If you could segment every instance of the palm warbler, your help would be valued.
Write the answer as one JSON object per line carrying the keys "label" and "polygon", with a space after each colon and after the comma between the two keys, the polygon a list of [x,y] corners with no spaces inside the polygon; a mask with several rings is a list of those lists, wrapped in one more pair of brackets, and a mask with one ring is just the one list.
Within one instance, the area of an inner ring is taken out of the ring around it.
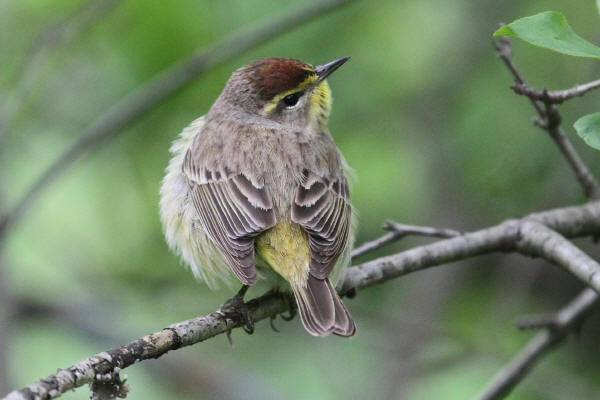
{"label": "palm warbler", "polygon": [[317,67],[292,58],[268,58],[257,60],[235,71],[208,113],[185,128],[170,149],[173,156],[167,168],[161,189],[161,217],[168,244],[190,267],[195,276],[213,288],[218,280],[229,281],[235,276],[245,287],[265,278],[275,288],[282,284],[293,292],[304,327],[312,335],[323,336],[332,333],[342,336],[353,336],[356,325],[333,287],[348,260],[353,240],[353,214],[346,175],[349,168],[333,140],[327,126],[331,105],[331,94],[326,78],[350,58],[345,57]]}

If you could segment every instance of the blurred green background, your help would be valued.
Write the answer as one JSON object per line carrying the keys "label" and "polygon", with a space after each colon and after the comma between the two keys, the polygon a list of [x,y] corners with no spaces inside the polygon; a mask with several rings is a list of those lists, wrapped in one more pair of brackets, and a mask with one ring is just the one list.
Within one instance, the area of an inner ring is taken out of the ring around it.
{"label": "blurred green background", "polygon": [[[282,35],[204,73],[114,139],[79,160],[47,190],[5,240],[2,257],[2,285],[13,302],[0,331],[7,373],[0,374],[0,394],[38,379],[100,351],[114,347],[178,321],[214,311],[232,292],[212,292],[192,279],[164,243],[158,216],[158,190],[169,156],[167,147],[185,125],[207,111],[233,70],[254,59],[267,56],[295,57],[317,65],[348,54],[353,59],[329,79],[335,99],[330,125],[334,138],[358,176],[352,196],[360,215],[359,243],[379,236],[386,217],[405,223],[472,230],[535,211],[583,202],[582,192],[548,136],[531,124],[532,106],[507,88],[513,80],[493,49],[491,35],[499,23],[551,9],[562,11],[580,36],[600,44],[600,19],[593,1],[497,0],[390,0],[355,2]],[[539,261],[499,254],[427,270],[363,291],[346,303],[357,321],[358,333],[352,340],[311,338],[298,321],[277,321],[279,334],[262,321],[253,337],[235,330],[233,348],[223,336],[126,369],[134,399],[359,399],[467,399],[476,394],[534,333],[518,331],[513,324],[520,316],[558,309],[579,291],[581,285],[565,272]],[[0,108],[15,111],[13,124],[0,148],[1,204],[11,206],[39,175],[102,112],[167,67],[237,29],[306,3],[238,0],[206,1],[90,0],[106,6],[81,33],[34,50],[48,27],[88,6],[80,0],[0,0]],[[515,399],[588,399],[600,397],[600,315],[591,315],[578,335],[544,360],[510,398]],[[514,42],[514,59],[531,85],[557,89],[598,78],[600,62],[568,57]],[[599,109],[598,93],[561,105],[566,130],[592,169],[600,174],[600,157],[578,139],[570,125],[580,116]],[[364,259],[425,243],[426,239],[408,239]],[[87,399],[90,391],[83,388],[62,398]],[[596,257],[600,254],[588,240],[578,243]]]}

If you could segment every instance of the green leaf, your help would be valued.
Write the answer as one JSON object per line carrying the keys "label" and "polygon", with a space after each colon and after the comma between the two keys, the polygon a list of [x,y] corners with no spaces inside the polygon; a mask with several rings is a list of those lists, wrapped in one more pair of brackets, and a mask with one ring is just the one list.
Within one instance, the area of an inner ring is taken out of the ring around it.
{"label": "green leaf", "polygon": [[600,150],[600,112],[584,116],[580,118],[574,123],[574,127],[578,134],[589,146],[594,148]]}
{"label": "green leaf", "polygon": [[578,36],[568,24],[564,15],[558,12],[552,11],[542,12],[542,13],[516,20],[509,24],[501,27],[494,34],[494,36],[510,36],[518,38],[533,45],[552,50],[564,54],[581,57],[587,57],[600,59],[600,48]]}

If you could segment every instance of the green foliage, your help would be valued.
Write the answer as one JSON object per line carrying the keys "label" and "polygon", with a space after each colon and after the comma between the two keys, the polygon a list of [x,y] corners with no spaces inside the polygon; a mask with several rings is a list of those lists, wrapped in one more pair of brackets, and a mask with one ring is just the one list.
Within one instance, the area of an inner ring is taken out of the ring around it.
{"label": "green foliage", "polygon": [[582,38],[575,33],[568,23],[564,15],[558,12],[552,11],[547,11],[531,16],[518,19],[507,25],[503,26],[494,32],[494,36],[509,36],[518,38],[533,45],[555,51],[564,54],[573,56],[595,58],[600,58],[600,48]]}
{"label": "green foliage", "polygon": [[600,150],[600,112],[596,112],[598,113],[589,114],[580,118],[574,123],[574,127],[578,135],[591,147]]}

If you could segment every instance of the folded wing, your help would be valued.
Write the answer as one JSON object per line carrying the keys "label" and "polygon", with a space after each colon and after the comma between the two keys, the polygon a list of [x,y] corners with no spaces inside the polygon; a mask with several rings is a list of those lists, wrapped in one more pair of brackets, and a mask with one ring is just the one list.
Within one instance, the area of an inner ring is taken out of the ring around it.
{"label": "folded wing", "polygon": [[249,285],[256,282],[257,275],[254,263],[254,238],[263,231],[275,225],[276,218],[271,197],[264,185],[253,181],[243,174],[232,172],[226,168],[219,170],[210,170],[206,168],[199,168],[194,162],[189,151],[183,162],[183,171],[192,186],[191,191],[193,204],[198,213],[201,225],[225,257],[237,278],[244,284]]}
{"label": "folded wing", "polygon": [[356,328],[351,316],[339,297],[328,278],[337,261],[347,244],[350,227],[352,210],[349,201],[349,191],[345,177],[331,179],[319,177],[305,170],[302,182],[297,191],[291,213],[292,220],[301,225],[309,234],[310,256],[309,276],[304,287],[293,287],[303,325],[313,335],[322,336],[332,333],[346,337],[354,335]]}
{"label": "folded wing", "polygon": [[291,217],[293,221],[301,225],[309,234],[310,249],[311,253],[310,274],[316,278],[323,279],[328,277],[347,243],[350,227],[352,210],[349,200],[349,191],[347,182],[345,178],[329,179],[317,176],[305,170],[303,175],[304,179],[297,192],[291,212]]}

